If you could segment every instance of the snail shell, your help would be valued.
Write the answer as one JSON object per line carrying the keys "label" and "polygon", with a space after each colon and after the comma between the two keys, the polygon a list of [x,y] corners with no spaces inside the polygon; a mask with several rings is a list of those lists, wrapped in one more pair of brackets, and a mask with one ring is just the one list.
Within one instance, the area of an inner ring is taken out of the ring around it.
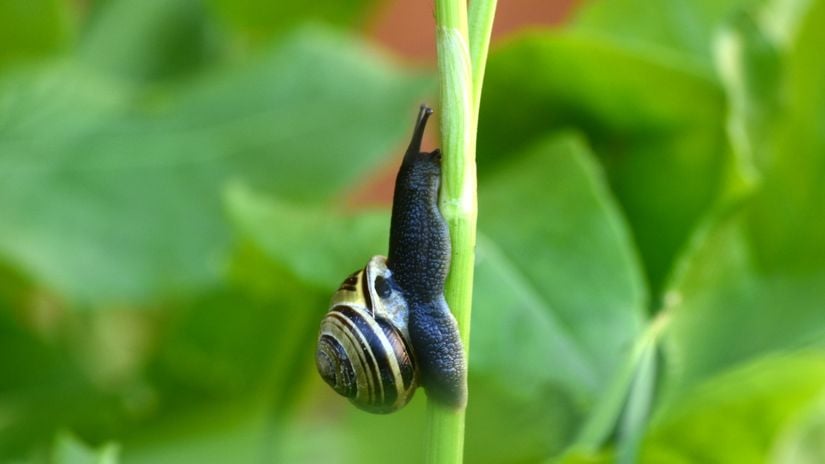
{"label": "snail shell", "polygon": [[317,368],[323,379],[337,392],[346,397],[359,408],[375,413],[389,413],[406,405],[412,397],[417,386],[417,370],[407,328],[409,308],[403,296],[394,283],[384,257],[377,256],[372,258],[364,268],[347,277],[333,296],[330,309],[322,321],[316,355]]}

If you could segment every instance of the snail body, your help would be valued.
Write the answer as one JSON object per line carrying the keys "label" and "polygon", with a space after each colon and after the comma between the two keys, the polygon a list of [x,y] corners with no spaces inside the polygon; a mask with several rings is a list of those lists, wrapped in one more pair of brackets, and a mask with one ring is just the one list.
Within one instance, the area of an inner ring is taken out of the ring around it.
{"label": "snail body", "polygon": [[422,385],[430,398],[446,406],[460,408],[466,404],[466,370],[464,353],[455,319],[450,312],[443,294],[445,280],[450,266],[450,239],[446,224],[437,206],[441,172],[441,155],[439,150],[427,153],[420,150],[424,129],[432,110],[422,105],[410,144],[396,178],[391,221],[388,258],[377,256],[370,259],[366,267],[349,276],[333,296],[331,308],[322,321],[316,356],[317,370],[328,384],[360,408],[370,412],[387,413],[403,407],[413,396],[416,386]]}

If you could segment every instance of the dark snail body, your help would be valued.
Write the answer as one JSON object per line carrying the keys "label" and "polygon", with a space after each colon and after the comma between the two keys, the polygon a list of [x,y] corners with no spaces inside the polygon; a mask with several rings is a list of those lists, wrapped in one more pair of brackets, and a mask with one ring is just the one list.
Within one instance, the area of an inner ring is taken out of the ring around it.
{"label": "dark snail body", "polygon": [[430,113],[425,111],[420,114],[413,137],[396,178],[391,221],[388,264],[396,281],[408,297],[422,301],[431,301],[443,294],[445,281],[450,263],[450,241],[448,228],[437,206],[441,171],[441,150],[425,153],[420,151],[424,127]]}
{"label": "dark snail body", "polygon": [[458,408],[466,404],[466,375],[465,358],[456,323],[443,297],[444,285],[450,263],[450,239],[446,224],[437,206],[441,172],[441,157],[439,149],[427,154],[420,151],[423,134],[431,109],[422,105],[412,139],[397,176],[393,204],[388,258],[374,257],[366,268],[347,278],[333,298],[332,307],[322,323],[316,363],[323,378],[339,393],[350,398],[356,406],[371,412],[391,412],[407,404],[419,382],[431,398],[445,405]]}
{"label": "dark snail body", "polygon": [[391,224],[389,254],[387,264],[410,305],[409,320],[409,332],[419,364],[421,384],[426,388],[429,396],[446,405],[461,407],[466,403],[465,359],[456,321],[450,312],[443,295],[445,279],[449,270],[451,246],[448,228],[438,208],[438,197],[441,175],[441,154],[439,149],[427,154],[420,151],[423,132],[430,110],[425,108],[420,114],[413,137],[396,180]]}

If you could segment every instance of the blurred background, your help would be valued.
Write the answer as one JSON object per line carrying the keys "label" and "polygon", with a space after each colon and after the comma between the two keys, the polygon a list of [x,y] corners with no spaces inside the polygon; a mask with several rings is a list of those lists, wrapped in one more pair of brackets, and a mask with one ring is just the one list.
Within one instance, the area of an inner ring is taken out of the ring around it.
{"label": "blurred background", "polygon": [[[318,0],[311,2],[204,0],[0,0],[0,463],[280,463],[423,462],[425,392],[399,413],[378,417],[358,411],[321,382],[313,362],[318,325],[335,287],[373,255],[386,253],[392,182],[420,102],[437,105],[433,3],[395,0]],[[825,59],[825,2],[818,0],[502,0],[498,8],[482,103],[478,148],[479,220],[465,453],[467,463],[737,462],[825,463]],[[425,145],[439,145],[434,124]]]}

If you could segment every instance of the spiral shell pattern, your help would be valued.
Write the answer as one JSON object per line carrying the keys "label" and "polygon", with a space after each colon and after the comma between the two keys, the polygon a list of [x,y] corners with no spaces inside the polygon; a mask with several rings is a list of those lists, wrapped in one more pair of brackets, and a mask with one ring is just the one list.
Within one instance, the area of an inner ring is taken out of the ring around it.
{"label": "spiral shell pattern", "polygon": [[371,259],[365,268],[357,271],[345,279],[332,299],[331,308],[322,321],[318,341],[316,356],[316,365],[323,379],[338,393],[348,398],[359,408],[375,413],[388,413],[403,407],[412,397],[417,385],[417,370],[407,330],[408,307],[403,297],[392,283],[392,276],[385,263],[385,258],[379,256]]}

